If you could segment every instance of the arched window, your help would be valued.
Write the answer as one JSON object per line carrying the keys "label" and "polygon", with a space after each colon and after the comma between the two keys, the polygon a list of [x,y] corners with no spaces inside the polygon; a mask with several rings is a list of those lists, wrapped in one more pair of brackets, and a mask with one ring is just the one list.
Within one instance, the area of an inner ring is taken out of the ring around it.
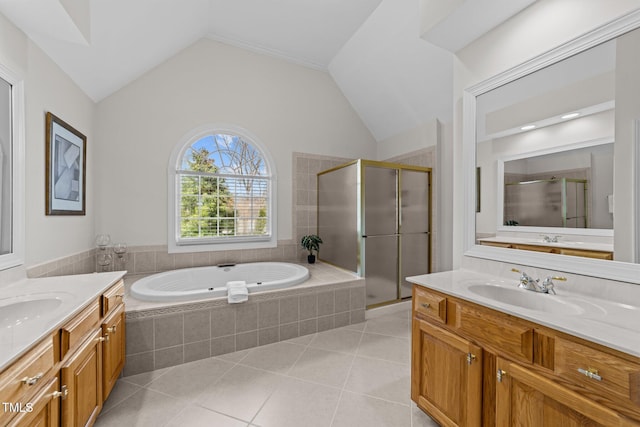
{"label": "arched window", "polygon": [[[273,168],[263,150],[259,148],[256,141],[245,132],[217,129],[198,132],[187,140],[173,156],[170,165],[170,186],[174,191],[170,197],[171,223],[169,247],[171,252],[260,247],[273,247],[277,243],[274,230]],[[197,249],[191,245],[200,245]]]}

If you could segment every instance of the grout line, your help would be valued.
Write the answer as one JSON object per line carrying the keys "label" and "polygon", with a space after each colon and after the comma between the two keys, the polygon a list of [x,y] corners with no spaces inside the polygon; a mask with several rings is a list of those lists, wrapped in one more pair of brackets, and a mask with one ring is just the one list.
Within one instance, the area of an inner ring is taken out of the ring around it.
{"label": "grout line", "polygon": [[361,335],[356,348],[356,353],[352,357],[351,366],[350,364],[349,370],[342,385],[338,399],[338,402],[334,411],[331,421],[331,425],[333,425],[344,394],[346,390],[345,389],[345,385],[351,374],[355,363],[357,352],[364,336],[364,332],[366,329],[366,319],[365,322],[365,326],[362,331],[360,331]]}

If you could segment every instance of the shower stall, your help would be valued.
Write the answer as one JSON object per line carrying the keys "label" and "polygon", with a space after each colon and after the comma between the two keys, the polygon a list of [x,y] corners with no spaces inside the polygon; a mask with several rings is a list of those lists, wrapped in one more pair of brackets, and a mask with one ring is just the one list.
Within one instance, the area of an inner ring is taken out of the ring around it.
{"label": "shower stall", "polygon": [[404,277],[431,273],[431,168],[426,168],[360,159],[319,173],[317,178],[318,190],[318,233],[324,241],[320,255],[322,261],[355,272],[366,279],[367,309],[411,298],[411,285]]}

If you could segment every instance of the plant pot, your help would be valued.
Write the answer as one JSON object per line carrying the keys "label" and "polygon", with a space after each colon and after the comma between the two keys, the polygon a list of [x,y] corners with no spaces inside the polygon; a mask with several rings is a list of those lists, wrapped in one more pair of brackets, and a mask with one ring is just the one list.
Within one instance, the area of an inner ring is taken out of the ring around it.
{"label": "plant pot", "polygon": [[307,258],[309,264],[314,264],[316,260],[316,256],[314,255],[308,255]]}

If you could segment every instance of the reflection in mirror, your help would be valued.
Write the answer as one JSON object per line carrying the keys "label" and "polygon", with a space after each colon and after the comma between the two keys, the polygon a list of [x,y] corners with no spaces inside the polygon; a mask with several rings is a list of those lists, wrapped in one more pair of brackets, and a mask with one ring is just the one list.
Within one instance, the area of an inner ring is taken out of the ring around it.
{"label": "reflection in mirror", "polygon": [[613,143],[575,149],[544,155],[525,157],[504,162],[502,178],[504,185],[497,189],[503,189],[503,209],[497,213],[502,215],[498,222],[506,226],[584,228],[613,229]]}
{"label": "reflection in mirror", "polygon": [[[632,263],[640,261],[640,151],[640,71],[640,57],[636,54],[640,41],[640,10],[636,10],[550,51],[475,85],[464,91],[463,154],[465,181],[464,255],[578,274],[640,284],[640,265]],[[579,228],[536,226],[504,226],[504,187],[504,163],[525,157],[559,153],[576,148],[613,143],[613,197],[592,196],[591,226],[600,228]],[[572,255],[583,247],[594,245],[612,249],[608,256],[614,258],[591,259]],[[596,221],[595,205],[606,202],[606,213]],[[476,212],[477,193],[482,201],[480,212]],[[608,214],[614,229],[602,221]],[[476,170],[481,170],[482,176],[476,180]],[[508,241],[500,241],[498,237],[505,234]]]}
{"label": "reflection in mirror", "polygon": [[24,260],[24,166],[25,162],[24,151],[24,82],[0,63],[0,271],[23,264]]}
{"label": "reflection in mirror", "polygon": [[[597,255],[611,260],[613,249],[613,197],[615,116],[616,42],[611,40],[478,96],[476,121],[477,149],[476,166],[482,169],[481,188],[482,210],[476,215],[476,238],[478,243],[499,245],[504,247],[574,255],[593,255],[590,251],[598,251]],[[573,249],[578,246],[584,252],[562,251],[557,246]]]}
{"label": "reflection in mirror", "polygon": [[12,231],[11,227],[12,221],[12,187],[11,185],[12,170],[11,158],[12,160],[11,129],[12,118],[11,109],[11,84],[3,79],[0,79],[0,255],[7,254],[12,251]]}

